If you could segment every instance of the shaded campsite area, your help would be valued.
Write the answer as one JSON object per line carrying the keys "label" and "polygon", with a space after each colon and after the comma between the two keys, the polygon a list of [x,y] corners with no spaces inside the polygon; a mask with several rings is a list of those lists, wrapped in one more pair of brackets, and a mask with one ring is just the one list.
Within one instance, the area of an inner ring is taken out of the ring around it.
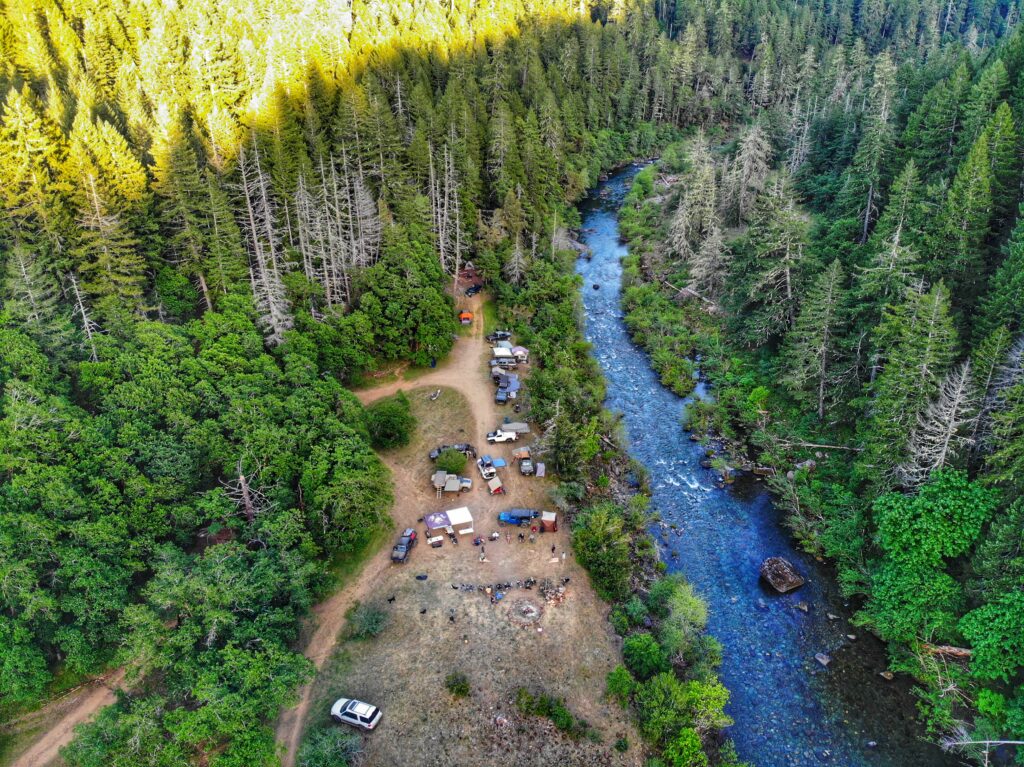
{"label": "shaded campsite area", "polygon": [[[360,597],[362,605],[386,613],[382,631],[370,639],[348,638],[352,620],[314,682],[307,728],[332,727],[328,714],[331,703],[341,695],[370,701],[385,713],[376,731],[363,737],[366,765],[531,765],[552,764],[639,765],[638,739],[625,711],[604,699],[606,674],[618,663],[617,641],[606,620],[607,606],[591,591],[586,574],[567,550],[571,538],[559,515],[557,532],[542,532],[540,517],[520,527],[499,524],[498,514],[513,508],[555,510],[548,496],[552,481],[521,474],[512,454],[530,444],[536,435],[526,435],[516,443],[488,445],[485,438],[507,411],[494,404],[487,360],[491,352],[478,334],[461,340],[455,355],[463,376],[455,388],[428,386],[406,391],[419,425],[409,446],[382,454],[393,473],[395,538],[408,526],[421,538],[405,563],[382,567]],[[436,447],[464,443],[507,464],[499,471],[506,493],[491,496],[473,459],[468,459],[463,473],[474,480],[470,492],[438,493],[431,480],[437,468],[428,453]],[[575,738],[558,731],[550,719],[521,715],[515,703],[519,688],[563,698],[571,713],[591,726],[593,736]],[[432,513],[466,507],[472,519],[467,523],[462,512],[450,516],[469,534],[445,536],[439,548],[429,546],[426,522]],[[461,673],[469,685],[469,696],[457,697],[446,688],[447,676]],[[612,747],[621,737],[633,744],[624,754]],[[475,587],[505,583],[488,593]]]}

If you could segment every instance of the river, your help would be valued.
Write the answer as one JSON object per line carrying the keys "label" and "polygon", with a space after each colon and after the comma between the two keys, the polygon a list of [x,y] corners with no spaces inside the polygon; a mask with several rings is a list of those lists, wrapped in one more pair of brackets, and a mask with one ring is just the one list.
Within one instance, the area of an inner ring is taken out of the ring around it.
{"label": "river", "polygon": [[[621,262],[628,248],[620,242],[616,213],[638,167],[633,165],[600,184],[581,205],[583,240],[592,250],[592,258],[578,260],[577,271],[582,277],[586,336],[607,380],[607,408],[623,413],[631,453],[650,472],[653,510],[680,532],[654,527],[668,570],[684,574],[709,604],[709,630],[724,646],[720,677],[732,693],[727,710],[736,723],[729,731],[741,758],[758,767],[799,767],[823,765],[897,767],[942,767],[961,763],[924,740],[907,680],[886,681],[878,674],[887,668],[883,644],[848,622],[852,614],[837,591],[830,569],[799,551],[781,523],[780,515],[761,483],[743,477],[728,489],[717,489],[715,472],[700,467],[704,449],[688,439],[680,424],[687,402],[661,385],[646,356],[628,337],[620,307]],[[777,555],[791,560],[809,581],[803,588],[779,596],[761,584],[758,572],[763,559]],[[819,652],[833,659],[826,668],[814,659]],[[806,602],[807,613],[796,607]]]}

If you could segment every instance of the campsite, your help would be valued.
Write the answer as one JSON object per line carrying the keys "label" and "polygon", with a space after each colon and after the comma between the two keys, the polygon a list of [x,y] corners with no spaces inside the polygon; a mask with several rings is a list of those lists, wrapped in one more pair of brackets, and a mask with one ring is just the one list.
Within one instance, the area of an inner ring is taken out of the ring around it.
{"label": "campsite", "polygon": [[[528,422],[506,423],[521,438],[513,444],[487,444],[484,435],[502,424],[503,412],[490,395],[490,347],[477,335],[459,340],[451,365],[467,369],[459,379],[461,392],[446,386],[436,401],[429,398],[437,386],[418,382],[403,387],[419,424],[409,446],[381,454],[394,475],[394,534],[412,526],[424,539],[402,566],[383,563],[356,586],[358,603],[385,610],[388,619],[381,634],[370,640],[346,640],[343,625],[337,646],[314,681],[306,725],[326,726],[330,703],[342,693],[373,702],[386,713],[377,731],[363,738],[366,764],[596,764],[639,765],[634,748],[622,755],[608,748],[619,737],[639,741],[624,711],[604,698],[605,676],[616,665],[619,649],[605,618],[608,609],[588,585],[587,575],[570,554],[561,558],[571,538],[548,494],[554,483],[521,474],[518,465],[533,437]],[[462,473],[474,479],[471,492],[437,494],[432,479],[437,469],[430,455],[438,446],[468,443],[487,445],[479,452],[501,481],[505,494],[490,495],[476,460],[468,460]],[[519,686],[563,698],[570,710],[601,732],[604,744],[573,740],[557,732],[549,720],[522,717],[514,705]],[[520,527],[499,524],[498,515],[510,509],[536,509],[541,515]],[[467,676],[471,695],[455,700],[445,688],[445,677],[455,671]],[[507,583],[512,588],[494,601],[482,588]],[[541,587],[546,581],[552,586],[546,597]]]}

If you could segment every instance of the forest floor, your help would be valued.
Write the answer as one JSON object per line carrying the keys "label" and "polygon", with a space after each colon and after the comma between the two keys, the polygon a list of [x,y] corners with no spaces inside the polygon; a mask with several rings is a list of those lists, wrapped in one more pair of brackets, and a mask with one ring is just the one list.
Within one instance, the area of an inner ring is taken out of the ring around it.
{"label": "forest floor", "polygon": [[[475,480],[472,492],[438,499],[428,480],[433,466],[426,453],[436,444],[469,441],[482,453],[511,458],[512,445],[486,446],[485,434],[512,410],[495,405],[488,370],[489,346],[484,342],[482,317],[478,310],[472,333],[459,339],[450,357],[436,369],[412,382],[394,381],[355,392],[365,404],[404,389],[419,423],[410,446],[381,455],[394,474],[395,500],[392,514],[397,532],[408,526],[424,533],[420,519],[429,511],[467,505],[474,515],[476,534],[502,533],[500,540],[486,542],[486,562],[467,535],[455,547],[446,539],[442,548],[432,549],[421,540],[406,565],[391,565],[389,545],[382,547],[350,584],[315,609],[316,626],[305,652],[319,669],[315,680],[301,691],[299,705],[283,713],[277,729],[284,767],[293,767],[305,727],[329,724],[329,706],[337,697],[355,697],[378,705],[385,713],[377,731],[364,737],[364,765],[639,765],[642,757],[635,745],[622,755],[610,747],[620,737],[639,743],[626,711],[603,700],[606,675],[619,660],[617,641],[606,620],[607,607],[590,588],[586,573],[569,555],[564,562],[560,554],[569,544],[568,530],[540,535],[535,543],[517,541],[518,529],[497,526],[496,513],[511,507],[553,508],[548,498],[551,482],[521,475],[513,464],[500,473],[508,495],[489,496],[472,462],[464,473]],[[564,698],[570,710],[592,726],[602,741],[574,741],[556,731],[549,720],[522,717],[514,706],[516,690],[522,687]],[[452,590],[452,584],[485,584],[528,579],[570,580],[562,604],[547,604],[537,590],[514,589],[493,607],[485,593]],[[385,631],[374,640],[354,641],[345,638],[345,615],[358,601],[381,607],[390,615]],[[471,696],[457,701],[445,690],[445,676],[457,670],[470,682]],[[516,611],[525,601],[539,610],[539,618],[524,626],[516,621]],[[438,387],[444,391],[435,402],[428,398]]]}

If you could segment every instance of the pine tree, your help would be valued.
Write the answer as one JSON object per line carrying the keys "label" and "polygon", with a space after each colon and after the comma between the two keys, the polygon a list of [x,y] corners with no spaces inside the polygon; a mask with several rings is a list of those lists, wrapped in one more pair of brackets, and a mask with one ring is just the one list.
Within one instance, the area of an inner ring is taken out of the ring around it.
{"label": "pine tree", "polygon": [[971,435],[975,450],[986,448],[991,413],[995,406],[1000,389],[1006,385],[1004,368],[1009,357],[1013,343],[1012,336],[1006,326],[1000,326],[981,341],[973,351],[972,360],[974,372],[975,398],[979,404],[978,408],[979,412]]}
{"label": "pine tree", "polygon": [[973,442],[974,426],[977,420],[977,402],[971,372],[971,361],[966,360],[948,373],[939,388],[938,395],[919,416],[907,444],[908,459],[898,467],[897,474],[900,484],[905,488],[914,488],[928,480],[932,473],[952,465]]}
{"label": "pine tree", "polygon": [[874,71],[874,82],[870,91],[864,131],[837,202],[839,209],[858,219],[861,231],[860,243],[867,241],[871,226],[877,216],[878,202],[884,169],[894,141],[892,121],[895,75],[895,66],[887,53],[882,53],[876,61]]}
{"label": "pine tree", "polygon": [[1017,333],[1024,325],[1024,209],[1021,209],[1020,214],[1009,240],[1003,248],[1004,254],[1003,260],[990,280],[987,293],[983,296],[980,314],[975,326],[975,332],[980,336],[988,335],[1000,326],[1005,326],[1013,333]]}
{"label": "pine tree", "polygon": [[869,401],[867,417],[862,430],[864,449],[860,463],[861,472],[869,478],[875,491],[887,489],[895,478],[893,469],[904,461],[906,437],[938,388],[956,352],[956,333],[949,315],[949,293],[941,282],[925,293],[913,289],[902,304],[887,309],[873,340],[883,360],[881,372],[868,387]]}
{"label": "pine tree", "polygon": [[985,464],[986,472],[985,481],[989,483],[1003,488],[1010,498],[1019,498],[1024,491],[1024,383],[1018,383],[1001,391],[991,417],[991,434],[990,441],[993,448],[986,458]]}
{"label": "pine tree", "polygon": [[948,172],[953,160],[956,143],[962,123],[962,114],[970,83],[970,73],[965,64],[960,64],[952,74],[931,89],[909,120],[902,144],[911,148],[913,159],[926,178],[944,175]]}
{"label": "pine tree", "polygon": [[984,69],[973,84],[963,104],[961,125],[958,131],[956,150],[954,157],[955,162],[961,162],[985,128],[999,105],[1007,95],[1009,88],[1008,74],[1002,60],[997,59],[994,63]]}
{"label": "pine tree", "polygon": [[989,158],[987,137],[983,134],[976,142],[957,173],[936,226],[925,264],[925,274],[932,280],[948,280],[956,308],[963,310],[972,307],[979,293],[984,272],[985,246],[992,207],[991,190],[991,167]]}
{"label": "pine tree", "polygon": [[722,201],[726,216],[738,224],[747,220],[752,211],[769,173],[773,152],[763,129],[755,123],[743,134]]}
{"label": "pine tree", "polygon": [[250,258],[250,281],[254,301],[269,343],[275,345],[283,342],[285,332],[292,327],[293,319],[282,278],[286,265],[282,259],[280,239],[275,220],[275,206],[269,190],[269,179],[262,167],[258,148],[254,139],[239,151],[239,168],[245,208],[245,227]]}
{"label": "pine tree", "polygon": [[8,253],[6,280],[3,284],[4,301],[0,305],[9,318],[17,323],[51,354],[58,353],[68,340],[69,324],[61,305],[61,298],[58,284],[51,274],[42,266],[41,259],[35,251],[25,246],[14,246]]}
{"label": "pine tree", "polygon": [[784,379],[796,398],[814,406],[819,420],[824,420],[832,389],[843,377],[843,372],[837,369],[847,317],[846,299],[844,285],[845,276],[840,262],[836,260],[816,278],[808,290],[793,329],[787,334],[782,358],[786,360],[787,372]]}
{"label": "pine tree", "polygon": [[717,225],[712,225],[711,229],[707,232],[698,249],[689,259],[689,271],[690,287],[703,297],[715,301],[721,294],[724,288],[729,269],[730,255],[721,230]]}
{"label": "pine tree", "polygon": [[1004,221],[1008,223],[1019,195],[1018,180],[1021,172],[1020,141],[1014,122],[1011,109],[1006,102],[1002,102],[998,107],[986,126],[984,134],[988,140],[991,172],[992,220],[1001,228]]}
{"label": "pine tree", "polygon": [[72,219],[67,199],[68,187],[62,176],[67,152],[66,142],[57,127],[41,115],[39,106],[26,85],[21,91],[12,88],[7,94],[0,117],[0,166],[3,170],[4,183],[0,187],[0,199],[15,237],[23,243],[34,243],[45,250],[41,252],[49,260],[60,262],[72,228]]}
{"label": "pine tree", "polygon": [[911,286],[919,282],[918,258],[913,249],[902,243],[903,231],[898,227],[892,234],[890,241],[879,243],[880,249],[873,255],[868,265],[861,268],[857,276],[855,289],[861,314],[870,322],[876,322],[885,306],[902,302]]}
{"label": "pine tree", "polygon": [[759,195],[747,239],[753,250],[755,274],[747,288],[744,298],[749,316],[750,334],[762,342],[788,330],[793,325],[800,299],[798,284],[807,262],[808,223],[798,207],[785,180],[779,180],[769,190]]}
{"label": "pine tree", "polygon": [[128,315],[141,313],[145,279],[145,263],[138,249],[138,241],[123,223],[120,217],[110,211],[98,188],[96,177],[90,172],[82,179],[81,204],[78,221],[79,233],[72,254],[83,277],[82,288],[93,298],[98,314],[108,320],[119,318],[122,322]]}

